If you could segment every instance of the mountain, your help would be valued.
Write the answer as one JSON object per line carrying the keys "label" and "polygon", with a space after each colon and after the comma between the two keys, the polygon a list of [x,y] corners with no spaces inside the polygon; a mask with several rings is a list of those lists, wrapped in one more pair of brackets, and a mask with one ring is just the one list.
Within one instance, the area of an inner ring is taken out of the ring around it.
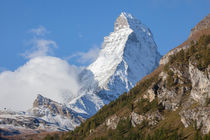
{"label": "mountain", "polygon": [[1,132],[5,135],[10,135],[25,134],[36,133],[54,131],[66,131],[74,129],[83,119],[77,115],[76,114],[76,113],[66,106],[62,104],[58,103],[40,95],[39,94],[33,104],[32,108],[25,112],[17,112],[5,110],[0,112],[0,128],[5,130]]}
{"label": "mountain", "polygon": [[48,131],[65,131],[72,130],[82,122],[93,115],[106,104],[114,100],[124,93],[129,91],[141,78],[150,73],[159,65],[159,61],[161,57],[158,51],[150,29],[130,14],[125,13],[121,13],[114,24],[114,32],[110,33],[110,35],[104,38],[104,43],[97,59],[79,74],[79,79],[81,87],[79,96],[72,99],[65,99],[66,103],[65,104],[56,102],[39,94],[35,100],[32,108],[24,112],[12,112],[7,110],[0,112],[0,128],[4,128],[5,135],[22,134],[27,133],[36,133]]}
{"label": "mountain", "polygon": [[80,77],[82,85],[84,85],[80,92],[83,94],[70,102],[70,108],[77,112],[81,112],[85,118],[89,117],[96,113],[101,107],[120,96],[124,92],[129,91],[136,83],[138,81],[146,75],[150,73],[159,65],[159,61],[161,57],[158,51],[150,29],[143,24],[135,18],[130,14],[125,13],[121,13],[119,17],[116,20],[114,30],[109,36],[105,37],[102,48],[97,59],[91,64],[82,72]]}
{"label": "mountain", "polygon": [[[181,140],[185,139],[190,140],[210,140],[210,31],[210,20],[209,15],[196,25],[193,29],[190,36],[187,41],[172,50],[163,57],[160,62],[160,66],[157,68],[150,74],[146,76],[141,80],[128,92],[121,95],[115,100],[106,105],[93,116],[84,122],[74,130],[60,137],[63,140],[73,139],[98,140],[112,140],[125,139],[134,140],[138,139],[155,140],[163,140],[167,139],[172,140]],[[46,138],[55,138],[52,136],[47,136]]]}

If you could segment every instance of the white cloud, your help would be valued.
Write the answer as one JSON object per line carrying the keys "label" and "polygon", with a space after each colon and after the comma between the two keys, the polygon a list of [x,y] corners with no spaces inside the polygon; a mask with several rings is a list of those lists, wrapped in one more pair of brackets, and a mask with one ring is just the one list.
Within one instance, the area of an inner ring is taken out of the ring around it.
{"label": "white cloud", "polygon": [[52,49],[55,48],[57,48],[57,46],[56,42],[52,41],[53,40],[39,39],[32,39],[30,42],[30,43],[32,46],[32,48],[31,49],[26,51],[22,54],[20,54],[26,58],[30,58],[28,59],[41,56],[45,56],[53,54],[53,53]]}
{"label": "white cloud", "polygon": [[39,36],[43,36],[48,33],[50,32],[44,27],[42,26],[37,27],[39,28],[35,28],[28,31],[32,33],[35,35]]}
{"label": "white cloud", "polygon": [[28,31],[33,34],[34,35],[36,35],[32,37],[34,38],[30,40],[26,43],[31,47],[29,50],[27,50],[23,53],[21,55],[28,59],[37,57],[42,56],[52,55],[53,53],[53,48],[57,48],[57,45],[55,41],[47,39],[44,38],[44,35],[49,32],[45,27],[41,26],[37,27],[39,28],[35,28]]}
{"label": "white cloud", "polygon": [[52,49],[57,47],[56,42],[52,40],[46,39],[42,36],[48,31],[42,26],[36,29],[32,29],[31,32],[37,36],[33,36],[33,39],[28,42],[31,48],[21,55],[28,59],[28,62],[14,71],[6,71],[0,72],[0,109],[5,108],[16,110],[24,110],[28,109],[32,107],[33,102],[38,94],[40,94],[53,100],[64,103],[71,99],[79,94],[80,85],[78,83],[78,73],[80,72],[80,68],[73,66],[69,65],[67,61],[61,59],[56,57],[48,56],[53,53]]}
{"label": "white cloud", "polygon": [[95,61],[99,54],[100,50],[98,46],[94,45],[88,52],[79,52],[75,54],[65,58],[65,59],[69,60],[69,59],[77,57],[75,58],[77,58],[77,62],[81,63],[82,64],[86,63],[90,63],[94,61]]}
{"label": "white cloud", "polygon": [[78,72],[78,68],[74,66],[70,66],[66,61],[59,58],[47,56],[43,56],[41,57],[36,57],[31,59],[24,65],[20,67],[16,70],[14,72],[10,71],[5,71],[0,74],[0,88],[1,92],[0,97],[0,107],[4,109],[4,107],[17,110],[24,110],[29,109],[32,105],[34,100],[38,94],[40,94],[56,101],[60,102],[64,102],[69,99],[78,95],[79,85],[77,81],[78,77],[77,78]]}

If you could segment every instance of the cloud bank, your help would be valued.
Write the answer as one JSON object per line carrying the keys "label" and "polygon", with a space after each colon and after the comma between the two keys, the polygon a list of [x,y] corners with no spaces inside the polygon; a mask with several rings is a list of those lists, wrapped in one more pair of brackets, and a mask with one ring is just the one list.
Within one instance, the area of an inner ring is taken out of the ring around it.
{"label": "cloud bank", "polygon": [[69,99],[78,95],[79,85],[77,81],[78,79],[77,74],[78,76],[78,68],[71,66],[65,61],[59,58],[48,56],[41,56],[43,57],[38,57],[31,59],[24,65],[19,68],[13,72],[9,71],[6,71],[0,74],[0,88],[1,92],[0,97],[0,108],[7,108],[21,110],[25,110],[31,107],[34,100],[38,94],[40,94],[56,101],[64,103]]}
{"label": "cloud bank", "polygon": [[80,68],[71,65],[66,61],[62,59],[55,57],[50,56],[53,52],[52,48],[56,48],[57,46],[56,42],[45,38],[43,36],[47,31],[44,27],[38,28],[30,31],[37,36],[31,40],[30,39],[31,48],[21,55],[28,59],[28,62],[14,71],[4,71],[0,73],[0,109],[7,108],[14,110],[26,110],[32,107],[33,102],[38,94],[42,95],[58,102],[65,103],[74,97],[76,97],[79,93],[80,86],[78,82],[78,73],[80,72]]}

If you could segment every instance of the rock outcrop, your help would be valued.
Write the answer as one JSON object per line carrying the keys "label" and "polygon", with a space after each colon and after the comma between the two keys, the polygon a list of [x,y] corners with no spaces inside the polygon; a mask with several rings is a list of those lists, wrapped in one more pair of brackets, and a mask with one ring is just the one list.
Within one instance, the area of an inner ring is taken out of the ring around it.
{"label": "rock outcrop", "polygon": [[207,16],[196,25],[191,31],[189,38],[183,43],[177,47],[171,50],[165,55],[160,59],[160,65],[164,65],[164,64],[168,63],[169,59],[170,56],[175,54],[179,52],[180,50],[184,50],[190,47],[192,41],[193,42],[197,41],[200,37],[200,36],[205,35],[206,35],[210,34],[210,14],[207,15],[209,16]]}
{"label": "rock outcrop", "polygon": [[189,64],[189,69],[190,77],[192,85],[191,95],[194,100],[198,102],[198,103],[203,105],[207,104],[208,100],[210,97],[210,64],[208,67],[205,72],[200,71],[200,70],[191,64]]}
{"label": "rock outcrop", "polygon": [[191,32],[190,37],[194,35],[194,33],[195,35],[197,31],[198,32],[202,30],[205,30],[210,28],[210,14],[207,15],[209,16],[207,16],[201,21],[192,29],[191,28]]}
{"label": "rock outcrop", "polygon": [[116,116],[118,115],[114,115],[112,116],[105,121],[105,125],[109,128],[107,129],[116,129],[117,126],[119,121],[120,121],[120,117]]}

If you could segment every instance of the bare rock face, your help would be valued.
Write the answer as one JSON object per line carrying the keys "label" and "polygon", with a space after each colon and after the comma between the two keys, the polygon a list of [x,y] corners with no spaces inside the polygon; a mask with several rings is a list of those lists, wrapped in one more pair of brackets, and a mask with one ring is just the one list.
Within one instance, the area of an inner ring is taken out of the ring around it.
{"label": "bare rock face", "polygon": [[1,118],[0,123],[0,125],[6,124],[7,125],[11,125],[23,127],[31,129],[38,129],[40,125],[48,125],[47,122],[41,119],[39,119],[32,117],[27,117],[19,116],[19,118],[18,119],[14,118]]}
{"label": "bare rock face", "polygon": [[105,121],[105,125],[109,128],[107,129],[116,129],[119,121],[120,121],[120,117],[116,116],[118,115],[114,115],[112,116]]}
{"label": "bare rock face", "polygon": [[161,88],[163,89],[159,90],[158,99],[159,99],[159,103],[160,103],[164,106],[166,110],[171,110],[175,111],[180,105],[181,99],[183,93],[178,93],[174,90],[169,90],[166,88]]}
{"label": "bare rock face", "polygon": [[191,28],[191,32],[190,37],[198,31],[203,30],[210,28],[210,14],[207,15],[209,16],[207,16],[201,21],[192,29]]}
{"label": "bare rock face", "polygon": [[148,93],[143,96],[144,99],[148,99],[150,101],[148,102],[152,102],[155,98],[155,95],[154,90],[150,89],[146,92]]}
{"label": "bare rock face", "polygon": [[198,129],[200,129],[201,130],[203,134],[207,134],[210,130],[210,106],[209,102],[210,96],[210,82],[209,78],[210,74],[210,66],[206,69],[206,73],[199,70],[194,66],[190,63],[189,65],[189,69],[190,77],[192,85],[192,89],[190,93],[190,98],[184,103],[183,108],[179,114],[180,114],[182,123],[183,123],[185,127],[192,125]]}
{"label": "bare rock face", "polygon": [[133,127],[137,127],[135,126],[138,125],[142,124],[142,122],[147,118],[145,116],[137,114],[138,113],[132,112],[130,116],[132,125]]}
{"label": "bare rock face", "polygon": [[[33,104],[33,108],[28,111],[33,115],[33,116],[42,118],[50,122],[54,122],[58,124],[62,127],[64,126],[67,129],[72,129],[83,121],[83,118],[79,116],[73,111],[65,105],[63,104],[58,103],[52,100],[42,96],[43,95],[38,95]],[[63,123],[64,122],[66,123]]]}
{"label": "bare rock face", "polygon": [[180,112],[181,120],[185,127],[187,127],[191,125],[192,125],[197,129],[201,130],[203,134],[207,134],[210,130],[210,105],[206,107],[200,107],[192,108],[184,110],[183,110]]}
{"label": "bare rock face", "polygon": [[128,20],[126,18],[126,14],[122,13],[116,20],[115,24],[114,25],[114,31],[117,31],[123,28],[126,28],[127,27],[128,29],[129,25]]}
{"label": "bare rock face", "polygon": [[148,113],[147,116],[148,125],[151,126],[157,125],[159,121],[164,120],[164,118],[159,111],[155,111],[155,112]]}
{"label": "bare rock face", "polygon": [[[167,87],[167,79],[169,75],[165,72],[161,72],[159,76],[160,80],[161,79],[158,85],[158,87],[159,87],[157,91],[158,103],[163,105],[166,110],[170,110],[174,111],[178,109],[178,107],[180,107],[182,101],[182,97],[186,94],[186,92],[190,90],[191,89],[187,86],[183,86],[179,88],[170,87]],[[182,85],[183,83],[183,81],[179,79],[184,79],[186,83],[187,82],[190,81],[189,78],[189,74],[187,74],[184,72],[182,72],[175,68],[171,68],[172,72],[173,70],[174,75],[177,75],[177,78],[173,80],[178,84]],[[188,71],[187,67],[185,70]],[[183,78],[184,77],[186,78]]]}
{"label": "bare rock face", "polygon": [[209,65],[206,71],[206,73],[203,72],[199,70],[191,64],[189,64],[189,71],[191,79],[192,85],[191,95],[193,99],[203,105],[205,105],[208,99],[209,97],[210,99],[210,78],[209,80],[210,76],[210,67]]}
{"label": "bare rock face", "polygon": [[[3,128],[9,132],[11,130],[15,130],[19,132],[19,134],[22,134],[27,133],[27,134],[43,132],[50,131],[64,131],[71,130],[80,124],[83,120],[80,116],[78,116],[70,109],[66,106],[44,97],[40,95],[39,94],[33,104],[33,108],[30,109],[26,112],[15,112],[4,110],[6,111],[0,111],[0,128]],[[13,133],[10,134],[13,135]]]}
{"label": "bare rock face", "polygon": [[[180,67],[170,66],[169,71],[172,71],[174,76],[173,79],[173,83],[176,83],[177,86],[173,86],[167,87],[167,80],[170,75],[163,70],[159,75],[159,81],[156,86],[157,88],[151,87],[146,93],[143,97],[149,99],[148,95],[152,93],[157,94],[158,102],[160,104],[164,107],[165,110],[176,111],[179,107],[181,110],[179,113],[181,120],[185,127],[193,126],[197,129],[201,130],[202,134],[207,134],[210,130],[210,73],[210,65],[205,70],[201,71],[191,63],[190,61],[188,65],[183,65]],[[136,115],[132,115],[134,119],[135,125],[143,121],[136,118],[149,118],[145,115],[141,117],[135,114]],[[159,122],[157,121],[155,122],[152,118],[149,123],[155,124]],[[151,117],[155,115],[151,115]]]}
{"label": "bare rock face", "polygon": [[50,99],[46,98],[39,94],[35,100],[33,104],[33,106],[32,111],[35,116],[43,116],[46,114],[42,114],[40,113],[44,113],[39,111],[40,107],[41,109],[45,108],[49,109],[50,112],[55,115],[59,115],[64,116],[70,118],[74,117],[73,116],[73,111],[66,106],[62,104],[56,102]]}
{"label": "bare rock face", "polygon": [[157,123],[165,118],[160,114],[160,112],[159,111],[155,111],[153,112],[149,112],[143,115],[143,114],[141,115],[134,112],[133,111],[130,115],[131,121],[132,126],[135,127],[138,125],[140,125],[144,122],[147,122],[149,126],[153,126],[159,124]]}

